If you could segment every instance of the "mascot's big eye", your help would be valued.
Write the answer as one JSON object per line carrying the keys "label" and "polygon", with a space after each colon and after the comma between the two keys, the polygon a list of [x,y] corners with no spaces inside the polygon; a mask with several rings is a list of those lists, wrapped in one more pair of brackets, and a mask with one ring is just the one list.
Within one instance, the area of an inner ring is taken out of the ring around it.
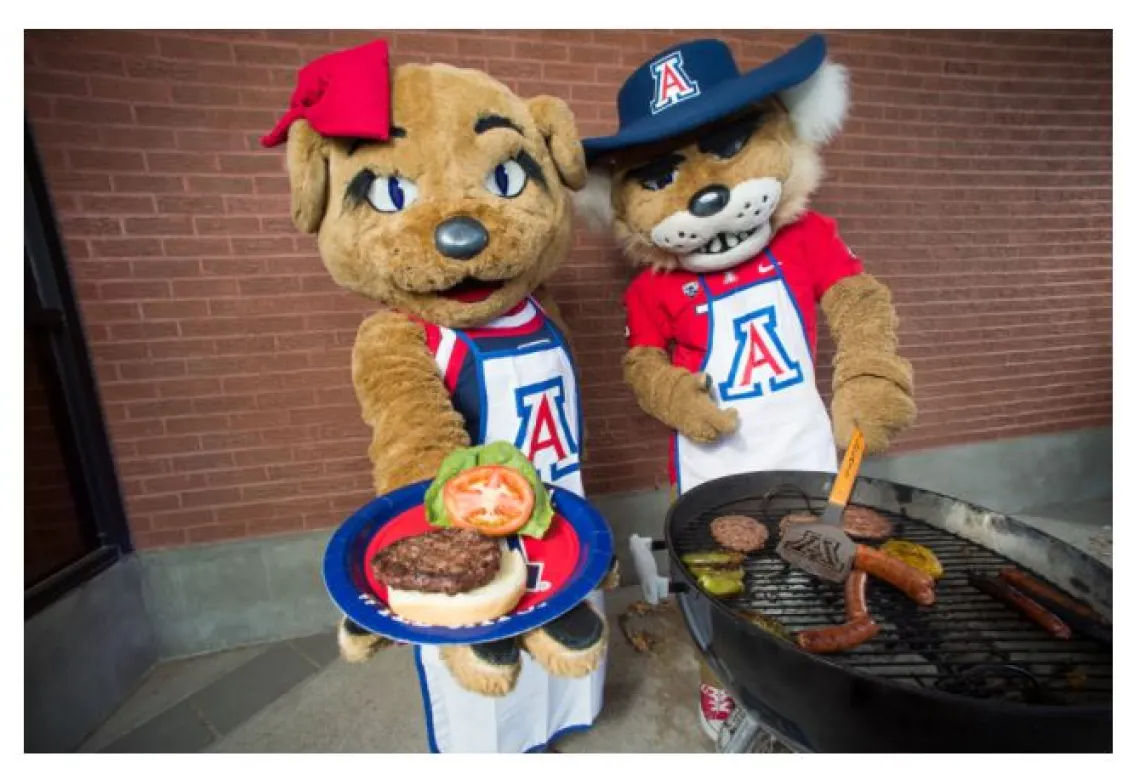
{"label": "mascot's big eye", "polygon": [[418,197],[418,189],[412,181],[398,176],[377,176],[372,182],[368,192],[368,199],[371,205],[378,211],[389,213],[402,211],[416,201]]}
{"label": "mascot's big eye", "polygon": [[514,160],[509,160],[496,166],[487,176],[485,180],[485,186],[491,193],[503,198],[513,198],[520,194],[526,185],[528,178],[522,166]]}
{"label": "mascot's big eye", "polygon": [[713,154],[722,159],[730,159],[740,152],[749,139],[748,135],[743,134],[725,139],[722,143],[714,146],[711,150]]}
{"label": "mascot's big eye", "polygon": [[642,186],[646,189],[653,191],[661,190],[669,186],[676,179],[676,170],[671,170],[657,174],[651,177],[643,178],[641,181]]}

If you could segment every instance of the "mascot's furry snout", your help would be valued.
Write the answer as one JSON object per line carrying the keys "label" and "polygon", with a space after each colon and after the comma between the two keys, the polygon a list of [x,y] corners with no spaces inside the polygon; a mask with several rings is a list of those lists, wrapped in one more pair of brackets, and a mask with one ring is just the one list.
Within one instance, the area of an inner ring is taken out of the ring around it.
{"label": "mascot's furry snout", "polygon": [[651,239],[656,246],[679,256],[681,264],[693,270],[714,270],[727,264],[734,264],[758,252],[766,243],[771,234],[771,218],[781,200],[782,183],[773,176],[746,180],[731,188],[716,184],[706,186],[693,195],[686,209],[675,212],[657,224],[650,232]]}

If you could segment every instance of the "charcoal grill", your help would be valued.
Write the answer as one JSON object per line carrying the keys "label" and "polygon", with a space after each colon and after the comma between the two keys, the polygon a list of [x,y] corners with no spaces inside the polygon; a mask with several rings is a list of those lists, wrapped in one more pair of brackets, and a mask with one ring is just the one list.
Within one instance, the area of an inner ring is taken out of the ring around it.
{"label": "charcoal grill", "polygon": [[[664,544],[670,559],[669,591],[675,593],[688,632],[746,717],[795,752],[1111,752],[1112,648],[1077,636],[1067,641],[1053,638],[1029,620],[969,586],[967,573],[995,574],[1001,567],[1014,563],[1085,602],[1111,620],[1111,569],[1083,552],[1010,517],[947,496],[882,480],[861,477],[849,502],[877,510],[896,523],[894,536],[923,544],[936,554],[945,568],[934,607],[919,607],[887,584],[871,579],[867,588],[867,607],[882,629],[876,638],[856,649],[836,655],[812,655],[748,622],[739,611],[755,610],[778,620],[791,632],[845,621],[843,586],[814,578],[785,563],[775,552],[779,519],[792,511],[822,512],[833,478],[829,473],[768,472],[739,475],[708,482],[680,497],[668,514]],[[769,544],[745,563],[745,593],[729,600],[704,594],[680,560],[681,554],[714,548],[708,524],[725,513],[743,513],[764,521],[770,532]]]}

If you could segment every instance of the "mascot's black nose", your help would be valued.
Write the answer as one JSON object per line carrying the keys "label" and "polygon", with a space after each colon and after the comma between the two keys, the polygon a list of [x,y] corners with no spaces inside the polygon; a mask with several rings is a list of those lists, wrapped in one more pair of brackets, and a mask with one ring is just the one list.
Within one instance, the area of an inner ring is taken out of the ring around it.
{"label": "mascot's black nose", "polygon": [[435,245],[440,253],[452,259],[467,260],[477,256],[487,245],[490,237],[483,225],[478,220],[463,216],[450,218],[438,225],[435,231]]}
{"label": "mascot's black nose", "polygon": [[694,215],[700,217],[707,217],[719,213],[727,204],[730,198],[730,191],[722,185],[712,185],[697,192],[689,202],[689,211]]}

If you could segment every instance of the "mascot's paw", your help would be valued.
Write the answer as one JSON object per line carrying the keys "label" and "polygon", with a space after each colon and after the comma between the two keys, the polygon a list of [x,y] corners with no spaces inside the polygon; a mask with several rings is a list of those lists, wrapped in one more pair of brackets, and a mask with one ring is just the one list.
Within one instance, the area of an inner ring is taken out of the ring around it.
{"label": "mascot's paw", "polygon": [[578,678],[588,675],[598,668],[604,655],[608,639],[608,627],[605,619],[588,604],[584,602],[566,614],[541,628],[522,637],[523,647],[552,675],[567,678]]}
{"label": "mascot's paw", "polygon": [[607,591],[615,589],[619,586],[620,580],[620,567],[618,559],[615,555],[611,563],[610,569],[605,578],[599,586],[599,589]]}
{"label": "mascot's paw", "polygon": [[515,687],[521,668],[521,654],[515,638],[475,645],[449,646],[441,647],[441,656],[452,675],[461,687],[476,694],[491,697],[501,697],[510,693]]}
{"label": "mascot's paw", "polygon": [[338,626],[337,641],[341,656],[346,662],[355,663],[364,662],[374,655],[376,651],[391,644],[390,640],[369,632],[345,617]]}
{"label": "mascot's paw", "polygon": [[681,420],[678,427],[680,433],[695,443],[711,443],[736,430],[739,421],[737,411],[733,409],[720,409],[710,395],[711,378],[704,374],[690,374],[679,380],[676,390],[676,402],[680,404],[678,418]]}
{"label": "mascot's paw", "polygon": [[916,417],[916,407],[913,398],[893,381],[874,376],[857,376],[847,381],[836,390],[832,402],[833,429],[837,444],[842,449],[847,448],[856,420],[865,438],[867,454],[877,454],[886,450],[894,437],[912,425]]}

